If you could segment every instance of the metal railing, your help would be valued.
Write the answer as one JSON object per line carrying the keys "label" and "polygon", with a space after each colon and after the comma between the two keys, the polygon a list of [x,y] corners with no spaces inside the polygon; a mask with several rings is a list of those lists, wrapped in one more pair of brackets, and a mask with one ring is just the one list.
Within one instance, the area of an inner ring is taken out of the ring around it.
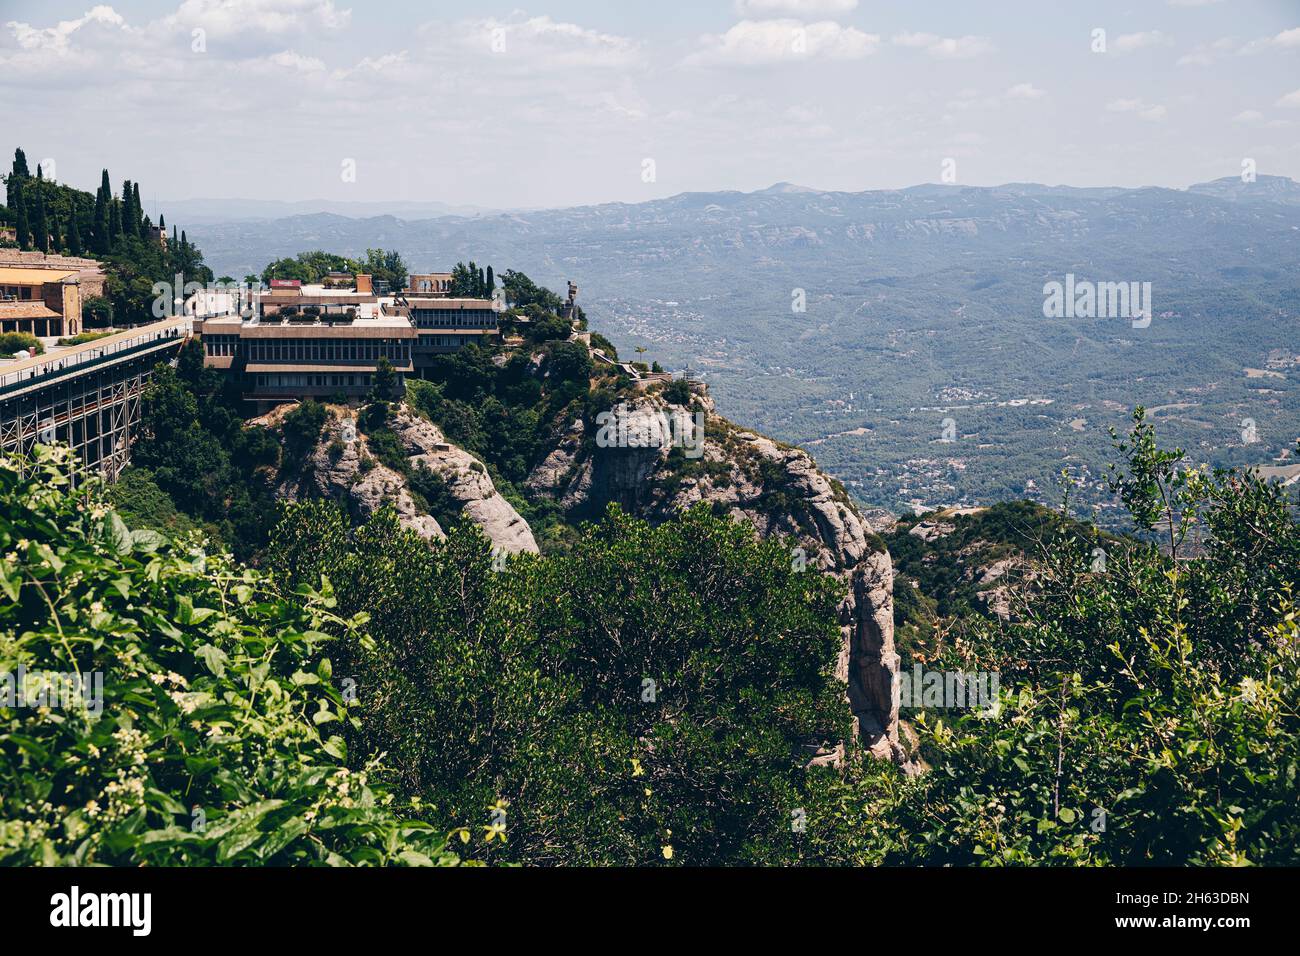
{"label": "metal railing", "polygon": [[44,379],[84,370],[133,353],[142,351],[177,340],[186,334],[191,320],[182,316],[104,337],[80,345],[25,359],[7,367],[0,367],[0,394],[25,386],[36,384]]}

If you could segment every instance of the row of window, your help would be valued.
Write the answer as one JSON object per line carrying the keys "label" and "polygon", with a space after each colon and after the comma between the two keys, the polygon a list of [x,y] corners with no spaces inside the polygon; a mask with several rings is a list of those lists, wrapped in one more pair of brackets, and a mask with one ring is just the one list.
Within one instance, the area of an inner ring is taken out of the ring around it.
{"label": "row of window", "polygon": [[459,348],[478,339],[478,336],[454,335],[419,335],[418,344],[421,348],[440,347],[444,348],[449,347]]}
{"label": "row of window", "polygon": [[497,313],[491,309],[418,309],[412,309],[412,317],[419,328],[462,328],[493,329],[497,328]]}
{"label": "row of window", "polygon": [[370,388],[372,378],[371,374],[357,374],[343,375],[321,374],[278,373],[254,375],[257,386],[272,388]]}
{"label": "row of window", "polygon": [[236,354],[239,340],[237,335],[204,335],[202,340],[207,354],[211,356],[232,356]]}
{"label": "row of window", "polygon": [[410,362],[411,342],[407,339],[253,339],[242,342],[245,355],[250,363],[356,361],[376,361],[382,356],[397,365],[406,365]]}

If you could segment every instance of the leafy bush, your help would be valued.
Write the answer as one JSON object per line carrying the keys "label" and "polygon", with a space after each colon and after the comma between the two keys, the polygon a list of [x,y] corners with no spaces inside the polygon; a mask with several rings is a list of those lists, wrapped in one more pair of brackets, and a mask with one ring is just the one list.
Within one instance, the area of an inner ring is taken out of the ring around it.
{"label": "leafy bush", "polygon": [[685,407],[690,405],[692,398],[692,393],[688,382],[683,377],[670,381],[665,387],[663,393],[665,400],[673,404]]}
{"label": "leafy bush", "polygon": [[[879,768],[852,770],[821,793],[818,812],[809,814],[820,860],[919,864],[1292,865],[1300,864],[1300,815],[1295,798],[1300,762],[1300,622],[1294,602],[1300,559],[1300,528],[1285,490],[1252,474],[1181,468],[1182,452],[1160,450],[1139,408],[1132,435],[1118,446],[1125,459],[1114,483],[1142,527],[1172,527],[1164,551],[1150,543],[1111,548],[1104,567],[1094,562],[1095,535],[1065,522],[1036,558],[1033,577],[1016,589],[1012,620],[1005,624],[977,614],[962,622],[947,658],[935,667],[1000,673],[1001,697],[997,713],[909,714],[932,770],[911,781]],[[1202,536],[1193,553],[1187,534]]]}
{"label": "leafy bush", "polygon": [[45,350],[39,339],[30,333],[24,332],[5,332],[0,334],[0,357],[10,358],[19,350],[26,350],[33,355],[43,354]]}
{"label": "leafy bush", "polygon": [[295,466],[301,464],[305,458],[314,448],[324,426],[329,413],[324,407],[313,399],[307,398],[283,417],[281,423],[286,459]]}
{"label": "leafy bush", "polygon": [[751,529],[697,510],[656,528],[611,509],[604,522],[576,534],[565,556],[515,556],[497,571],[487,539],[468,521],[450,526],[448,541],[428,543],[401,527],[387,510],[356,530],[332,503],[310,502],[289,507],[276,533],[272,564],[289,584],[329,577],[337,589],[342,614],[365,611],[376,644],[335,665],[357,680],[362,722],[348,732],[355,759],[386,752],[401,770],[403,787],[467,825],[483,824],[482,807],[500,803],[507,808],[506,842],[491,843],[489,858],[541,864],[623,864],[779,862],[788,837],[791,808],[800,806],[806,747],[848,734],[842,688],[832,675],[840,638],[835,613],[839,587],[831,577],[793,571],[785,542],[756,540]]}
{"label": "leafy bush", "polygon": [[103,331],[85,331],[74,336],[61,338],[57,339],[57,344],[61,346],[74,346],[97,340],[114,333],[110,330]]}
{"label": "leafy bush", "polygon": [[65,452],[42,449],[24,476],[13,458],[0,463],[0,668],[7,677],[26,671],[28,694],[36,694],[38,673],[81,674],[96,692],[58,705],[0,709],[0,863],[30,865],[447,864],[456,862],[442,834],[407,816],[410,811],[382,785],[383,769],[377,761],[350,770],[342,732],[358,723],[333,683],[328,645],[361,646],[360,619],[339,617],[328,590],[303,589],[294,603],[281,598],[263,575],[233,565],[227,557],[182,550],[154,531],[130,531],[116,512],[104,507],[98,486],[71,490]]}

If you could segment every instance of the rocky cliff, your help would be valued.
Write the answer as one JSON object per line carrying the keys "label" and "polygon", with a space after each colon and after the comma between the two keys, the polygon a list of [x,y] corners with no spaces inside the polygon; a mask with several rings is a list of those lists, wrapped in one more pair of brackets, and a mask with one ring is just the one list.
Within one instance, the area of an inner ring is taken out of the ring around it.
{"label": "rocky cliff", "polygon": [[[611,501],[636,515],[659,520],[700,503],[752,525],[760,535],[786,534],[800,542],[791,559],[835,575],[847,584],[847,593],[840,610],[843,641],[837,672],[846,685],[859,740],[874,756],[901,761],[905,757],[898,736],[897,708],[891,695],[898,662],[893,643],[892,564],[883,542],[871,531],[841,485],[822,474],[807,452],[739,428],[719,415],[705,391],[697,387],[688,407],[667,401],[661,390],[625,402],[604,415],[601,423],[577,420],[527,479],[529,495],[554,499],[568,514],[583,517],[599,513]],[[820,755],[819,760],[837,760],[839,753]]]}
{"label": "rocky cliff", "polygon": [[[672,403],[658,386],[650,393],[639,393],[591,421],[575,418],[529,475],[523,489],[532,501],[553,500],[571,521],[598,517],[610,502],[648,520],[662,520],[700,503],[753,526],[760,535],[787,535],[798,542],[790,557],[798,567],[833,574],[847,585],[840,613],[843,642],[836,673],[845,683],[859,741],[873,756],[903,761],[892,689],[899,662],[893,642],[892,563],[883,542],[870,530],[842,487],[820,472],[807,452],[741,429],[718,415],[705,390],[697,387],[686,405]],[[325,497],[340,501],[361,518],[390,503],[404,525],[431,539],[444,534],[436,512],[418,489],[421,476],[436,475],[446,492],[441,515],[444,521],[464,516],[478,525],[495,546],[510,552],[539,551],[529,524],[497,490],[483,463],[448,440],[438,426],[405,405],[396,405],[385,420],[383,448],[356,409],[330,405],[324,429],[300,466],[277,476],[277,494],[282,498]],[[819,752],[813,760],[830,763],[843,757],[844,746]],[[271,425],[288,410],[284,407],[262,422]]]}
{"label": "rocky cliff", "polygon": [[[397,438],[404,461],[396,462],[373,447],[375,438],[361,426],[358,409],[331,404],[321,435],[300,466],[277,476],[277,497],[292,500],[315,496],[339,501],[354,515],[363,519],[385,505],[393,506],[402,524],[427,538],[443,538],[443,529],[413,486],[411,475],[423,471],[438,478],[456,512],[478,525],[495,548],[511,553],[539,551],[530,527],[511,504],[498,493],[482,462],[448,441],[436,425],[399,404],[384,421],[384,430]],[[296,406],[286,404],[261,421],[272,425]]]}

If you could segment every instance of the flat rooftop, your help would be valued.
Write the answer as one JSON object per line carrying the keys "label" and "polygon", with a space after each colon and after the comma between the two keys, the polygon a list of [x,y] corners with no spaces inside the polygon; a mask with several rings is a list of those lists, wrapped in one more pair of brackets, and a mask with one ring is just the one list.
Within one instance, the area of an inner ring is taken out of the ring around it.
{"label": "flat rooftop", "polygon": [[244,320],[237,316],[224,316],[203,320],[202,334],[236,334],[243,338],[297,338],[328,337],[347,338],[379,335],[401,338],[413,338],[416,331],[404,315],[376,315],[372,317],[359,317],[351,321],[344,320],[332,321],[326,317],[319,317],[309,321],[299,316],[297,320],[275,316],[254,320]]}
{"label": "flat rooftop", "polygon": [[56,282],[79,276],[80,270],[61,268],[43,268],[0,266],[0,284],[13,285],[41,285],[51,282]]}

